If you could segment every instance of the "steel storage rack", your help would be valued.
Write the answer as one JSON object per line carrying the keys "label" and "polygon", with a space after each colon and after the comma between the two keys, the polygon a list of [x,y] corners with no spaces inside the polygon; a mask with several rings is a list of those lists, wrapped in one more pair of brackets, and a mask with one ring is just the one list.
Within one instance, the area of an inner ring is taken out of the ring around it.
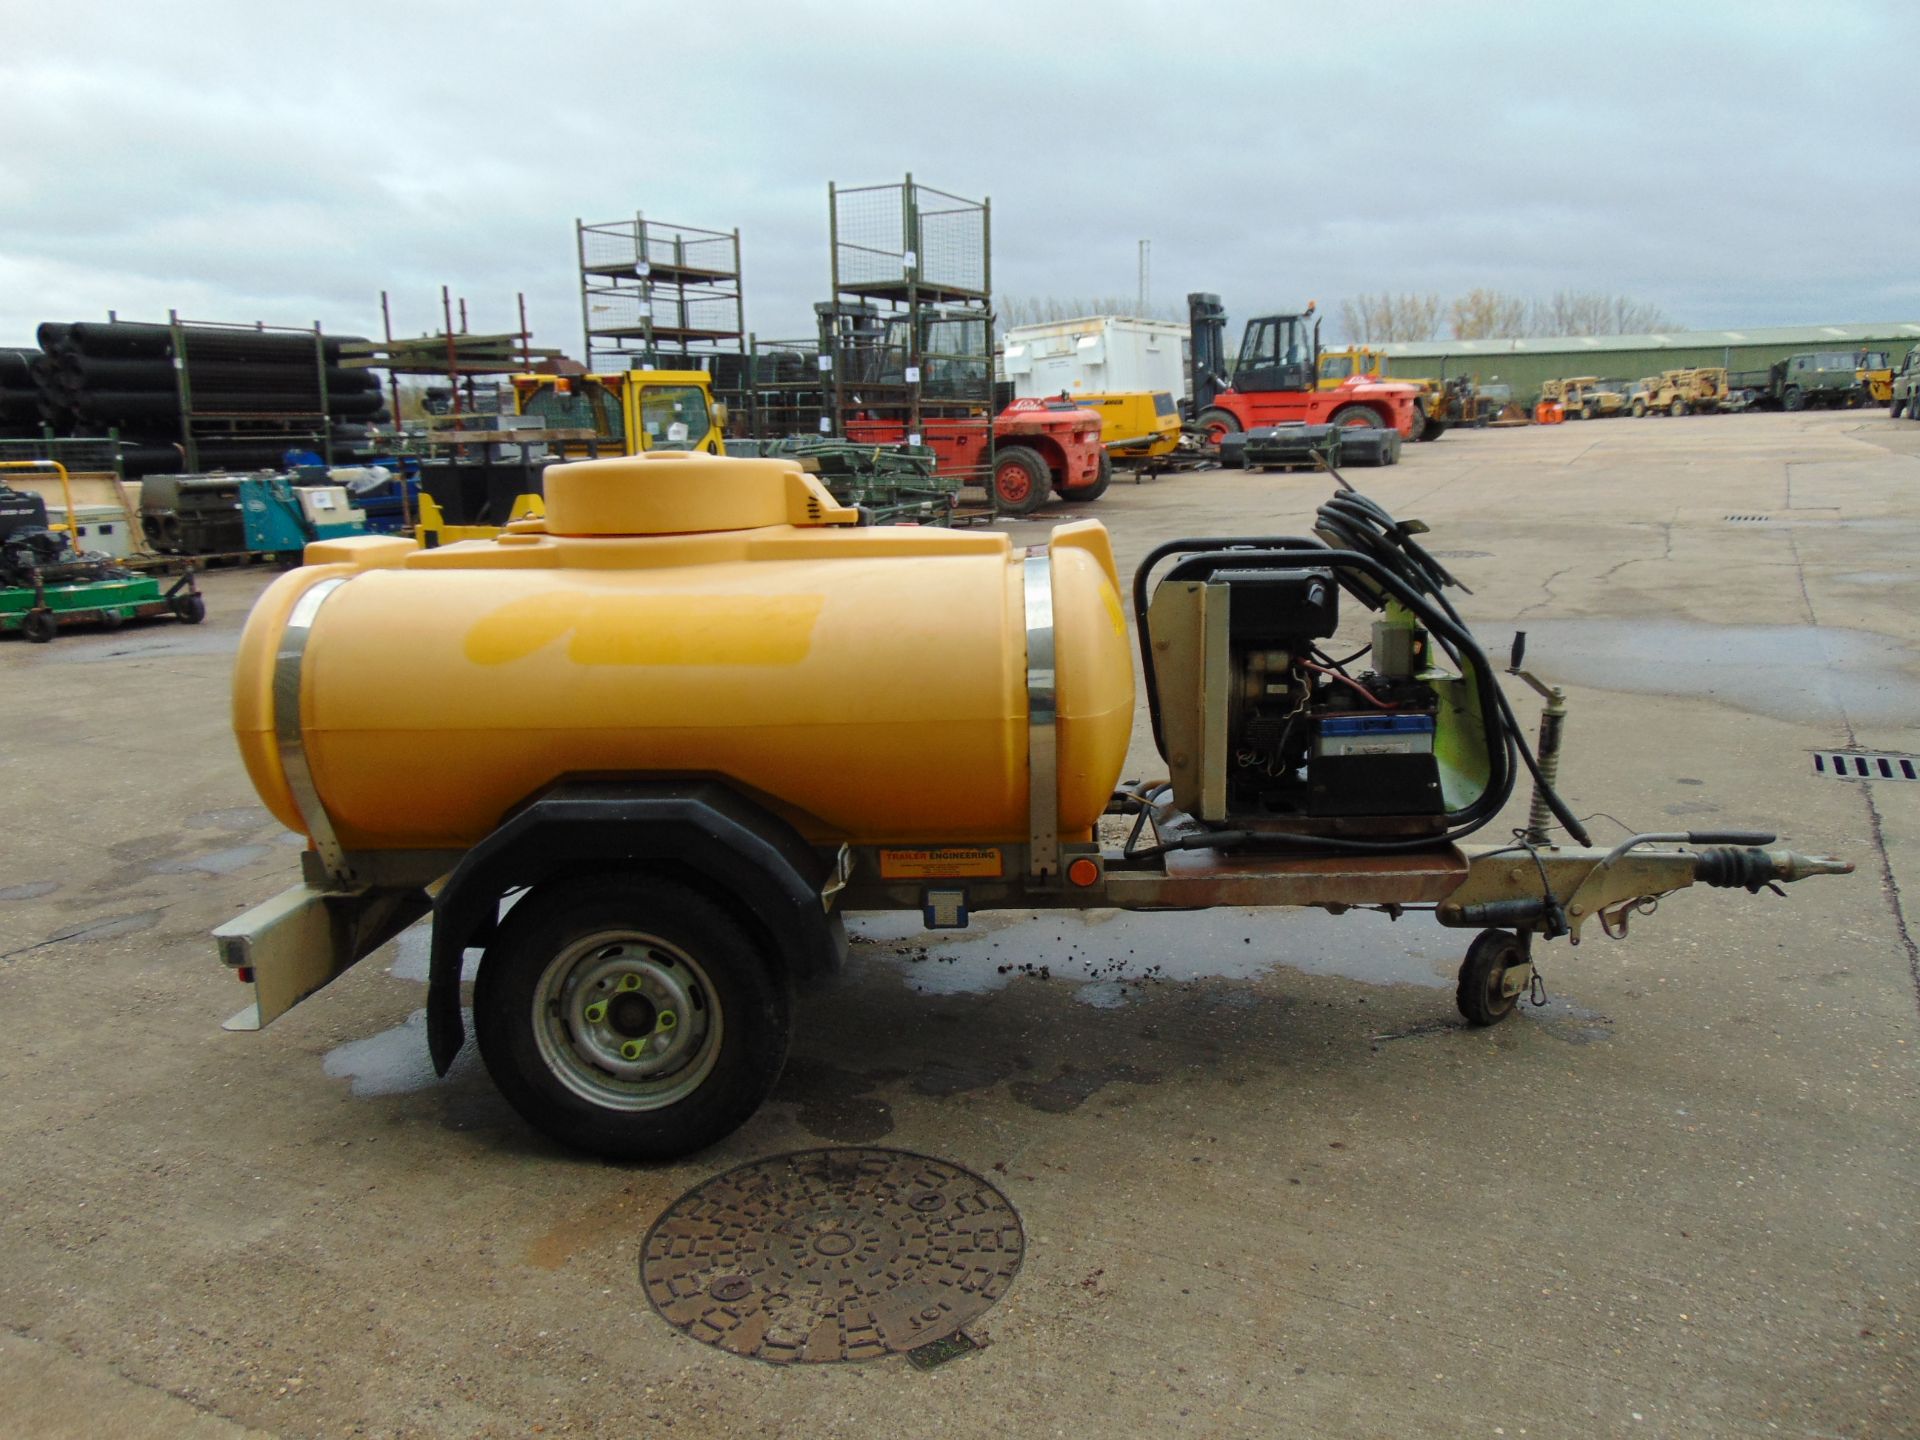
{"label": "steel storage rack", "polygon": [[581,293],[585,356],[589,372],[659,369],[704,370],[711,376],[715,395],[744,418],[750,395],[739,230],[721,231],[651,220],[638,211],[632,219],[600,223],[575,222]]}
{"label": "steel storage rack", "polygon": [[993,462],[993,325],[990,258],[990,201],[966,199],[916,182],[910,173],[899,183],[857,187],[828,186],[833,317],[831,368],[835,428],[849,439],[933,444],[943,452],[943,470],[984,488],[990,481]]}

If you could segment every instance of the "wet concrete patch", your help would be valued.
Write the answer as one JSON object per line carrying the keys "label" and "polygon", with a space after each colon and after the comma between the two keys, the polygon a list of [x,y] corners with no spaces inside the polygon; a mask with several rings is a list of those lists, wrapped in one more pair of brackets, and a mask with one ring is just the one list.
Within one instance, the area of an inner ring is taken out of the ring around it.
{"label": "wet concrete patch", "polygon": [[1212,979],[1254,979],[1279,967],[1375,984],[1444,988],[1453,984],[1464,942],[1419,914],[1395,923],[1376,911],[1354,911],[1338,917],[1319,910],[1240,910],[1170,913],[1090,912],[994,912],[978,916],[968,932],[924,932],[914,913],[870,913],[849,917],[849,933],[862,949],[892,961],[909,987],[924,994],[959,994],[996,992],[1019,978],[1060,980],[1078,987],[1077,999],[1098,1008],[1120,1008],[1156,986]]}
{"label": "wet concrete patch", "polygon": [[[237,648],[240,631],[209,631],[195,627],[185,631],[170,622],[165,627],[143,632],[87,632],[77,630],[62,636],[62,641],[81,641],[44,647],[42,654],[43,663],[97,663],[130,662],[200,655],[231,656]],[[94,643],[84,643],[89,637]]]}
{"label": "wet concrete patch", "polygon": [[58,881],[33,881],[0,888],[0,902],[18,901],[32,899],[47,895],[58,889]]}
{"label": "wet concrete patch", "polygon": [[30,949],[77,941],[89,942],[115,938],[148,930],[158,923],[163,913],[159,908],[144,911],[92,920],[58,930],[33,946],[24,947]]}
{"label": "wet concrete patch", "polygon": [[232,874],[244,868],[268,853],[268,847],[260,845],[242,845],[205,853],[185,859],[160,861],[153,863],[150,868],[155,874],[176,874],[199,873],[218,875]]}
{"label": "wet concrete patch", "polygon": [[278,823],[266,809],[257,805],[212,809],[188,816],[183,823],[186,828],[243,831]]}
{"label": "wet concrete patch", "polygon": [[[1920,682],[1908,670],[1916,658],[1903,640],[1876,632],[1816,626],[1718,625],[1686,621],[1581,619],[1521,621],[1529,636],[1528,660],[1542,678],[1640,694],[1708,699],[1754,713],[1794,722],[1816,722],[1842,715],[1864,722],[1904,722],[1920,709]],[[1474,621],[1480,634],[1500,636],[1512,627],[1495,622]]]}
{"label": "wet concrete patch", "polygon": [[1052,1114],[1061,1114],[1073,1112],[1100,1090],[1113,1083],[1148,1085],[1158,1083],[1162,1077],[1158,1072],[1144,1070],[1125,1064],[1085,1068],[1066,1063],[1052,1079],[1041,1081],[1017,1081],[1009,1088],[1015,1099],[1033,1109]]}
{"label": "wet concrete patch", "polygon": [[895,1126],[891,1104],[873,1092],[879,1087],[905,1079],[908,1072],[894,1068],[857,1072],[803,1057],[790,1058],[770,1099],[797,1105],[796,1121],[815,1137],[843,1143],[866,1143],[891,1133]]}
{"label": "wet concrete patch", "polygon": [[[361,1098],[415,1093],[439,1084],[428,1049],[425,1008],[412,1011],[401,1024],[370,1036],[334,1047],[323,1057],[322,1068],[327,1077],[350,1080],[350,1093]],[[451,1082],[478,1064],[477,1047],[472,1041],[472,1013],[466,1010],[464,1016],[470,1043],[463,1047],[446,1077]]]}
{"label": "wet concrete patch", "polygon": [[995,1060],[960,1061],[934,1060],[913,1073],[911,1088],[917,1094],[931,1098],[944,1099],[963,1093],[989,1088],[1015,1073],[1020,1067],[1009,1061]]}

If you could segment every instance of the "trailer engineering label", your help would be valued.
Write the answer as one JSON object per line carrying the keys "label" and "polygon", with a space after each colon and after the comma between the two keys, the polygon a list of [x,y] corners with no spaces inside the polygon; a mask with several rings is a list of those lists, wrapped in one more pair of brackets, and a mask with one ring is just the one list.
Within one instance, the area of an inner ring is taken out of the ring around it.
{"label": "trailer engineering label", "polygon": [[914,849],[882,849],[878,852],[882,879],[946,878],[951,877],[1000,877],[1003,872],[1001,854],[997,848],[950,847]]}

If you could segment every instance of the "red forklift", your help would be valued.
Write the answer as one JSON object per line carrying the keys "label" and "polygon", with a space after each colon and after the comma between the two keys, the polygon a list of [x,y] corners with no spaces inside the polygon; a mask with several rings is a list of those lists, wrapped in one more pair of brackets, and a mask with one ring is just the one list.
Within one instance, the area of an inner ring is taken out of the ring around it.
{"label": "red forklift", "polygon": [[[1102,442],[1102,425],[1099,413],[1065,400],[1016,398],[989,422],[984,410],[976,414],[922,417],[919,440],[936,452],[938,473],[983,485],[998,514],[1027,515],[1041,506],[1052,493],[1069,502],[1091,502],[1105,492],[1111,480],[1111,461]],[[863,444],[898,444],[910,437],[906,420],[853,414],[844,421],[846,439]]]}
{"label": "red forklift", "polygon": [[1218,294],[1196,293],[1188,295],[1191,339],[1190,400],[1194,431],[1208,447],[1218,448],[1225,436],[1267,426],[1291,423],[1324,424],[1394,429],[1405,439],[1414,439],[1419,391],[1412,385],[1356,377],[1329,391],[1317,389],[1321,328],[1311,301],[1305,312],[1250,318],[1229,379],[1224,345],[1226,313]]}

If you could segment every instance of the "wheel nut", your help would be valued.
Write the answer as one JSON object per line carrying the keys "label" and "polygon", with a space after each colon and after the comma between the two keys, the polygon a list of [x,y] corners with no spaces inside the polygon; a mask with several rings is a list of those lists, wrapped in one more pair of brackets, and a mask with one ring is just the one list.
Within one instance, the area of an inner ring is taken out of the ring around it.
{"label": "wheel nut", "polygon": [[641,978],[635,974],[629,973],[622,976],[618,983],[618,990],[623,992],[639,989],[641,985]]}
{"label": "wheel nut", "polygon": [[621,1054],[627,1061],[637,1061],[643,1057],[645,1047],[642,1041],[630,1040],[621,1045]]}
{"label": "wheel nut", "polygon": [[662,1010],[658,1017],[656,1027],[658,1031],[669,1031],[676,1027],[677,1021],[674,1012],[667,1010]]}
{"label": "wheel nut", "polygon": [[587,1007],[584,1012],[585,1019],[590,1023],[595,1024],[603,1023],[607,1014],[607,1006],[605,1002],[595,1002]]}

